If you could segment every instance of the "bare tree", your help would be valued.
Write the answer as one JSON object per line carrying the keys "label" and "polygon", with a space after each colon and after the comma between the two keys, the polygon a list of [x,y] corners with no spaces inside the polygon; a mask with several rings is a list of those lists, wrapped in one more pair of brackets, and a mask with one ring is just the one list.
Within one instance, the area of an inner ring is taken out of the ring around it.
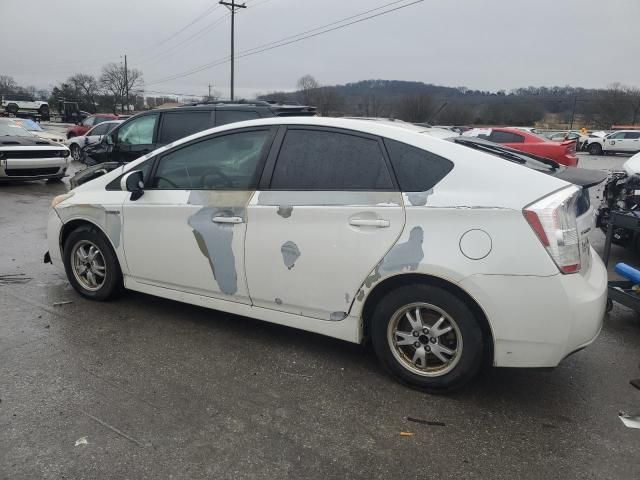
{"label": "bare tree", "polygon": [[97,110],[97,100],[100,93],[100,87],[96,78],[92,75],[79,73],[70,77],[67,81],[74,89],[84,104],[89,105],[89,109],[94,114]]}
{"label": "bare tree", "polygon": [[432,97],[426,94],[419,94],[415,95],[407,95],[402,97],[396,106],[398,118],[409,122],[420,123],[428,121],[435,108]]}
{"label": "bare tree", "polygon": [[13,77],[5,75],[0,75],[0,93],[14,93],[19,88]]}
{"label": "bare tree", "polygon": [[129,95],[133,97],[141,93],[143,88],[143,76],[141,71],[136,69],[129,69],[125,72],[124,66],[116,63],[110,63],[103,66],[100,78],[100,85],[105,93],[109,98],[109,104],[115,114],[119,103],[122,113],[125,110],[126,94],[128,87]]}
{"label": "bare tree", "polygon": [[317,80],[312,76],[308,74],[300,78],[297,83],[298,92],[300,96],[302,103],[306,105],[312,105],[316,103],[317,92],[320,86]]}
{"label": "bare tree", "polygon": [[332,87],[320,87],[315,90],[313,95],[315,98],[315,105],[317,106],[318,114],[322,116],[328,116],[333,115],[341,111],[345,100],[338,94],[336,89]]}

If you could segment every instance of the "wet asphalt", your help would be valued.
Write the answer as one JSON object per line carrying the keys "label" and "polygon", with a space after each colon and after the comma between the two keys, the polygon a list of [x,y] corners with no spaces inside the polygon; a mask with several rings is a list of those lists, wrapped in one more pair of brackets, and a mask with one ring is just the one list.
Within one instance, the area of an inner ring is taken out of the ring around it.
{"label": "wet asphalt", "polygon": [[[0,184],[0,275],[19,274],[25,284],[0,282],[0,479],[62,479],[353,478],[640,479],[640,431],[624,427],[617,412],[640,413],[640,391],[628,384],[630,379],[640,377],[640,316],[616,304],[594,345],[568,358],[552,372],[492,368],[462,391],[446,397],[415,392],[395,382],[381,368],[369,348],[240,317],[131,292],[115,302],[95,303],[83,299],[70,288],[63,273],[41,262],[46,248],[46,217],[52,197],[67,190],[65,183]],[[581,165],[590,168],[610,168],[622,164],[624,157],[582,157]],[[614,259],[640,263],[638,255],[613,246]],[[604,235],[595,231],[592,241],[601,252]],[[431,425],[409,421],[409,417],[440,423]]]}

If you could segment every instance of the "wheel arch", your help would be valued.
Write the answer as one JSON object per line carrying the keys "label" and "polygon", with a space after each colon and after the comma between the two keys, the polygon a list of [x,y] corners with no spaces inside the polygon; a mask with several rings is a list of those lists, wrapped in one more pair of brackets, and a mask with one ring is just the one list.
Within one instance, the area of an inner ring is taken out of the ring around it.
{"label": "wheel arch", "polygon": [[485,312],[478,302],[467,292],[459,286],[452,282],[443,278],[427,274],[415,273],[407,273],[405,274],[392,276],[385,279],[378,283],[367,295],[362,309],[363,331],[365,340],[369,338],[370,333],[372,313],[379,302],[386,294],[395,289],[406,285],[417,284],[427,285],[439,287],[452,293],[462,300],[470,309],[478,320],[483,334],[485,351],[485,365],[493,365],[494,349],[494,336],[487,316]]}
{"label": "wheel arch", "polygon": [[60,236],[59,240],[60,250],[63,254],[64,244],[70,233],[83,226],[96,228],[107,240],[117,258],[121,264],[120,266],[122,269],[122,263],[118,257],[117,251],[111,239],[104,229],[94,221],[83,218],[75,218],[66,222],[60,230]]}

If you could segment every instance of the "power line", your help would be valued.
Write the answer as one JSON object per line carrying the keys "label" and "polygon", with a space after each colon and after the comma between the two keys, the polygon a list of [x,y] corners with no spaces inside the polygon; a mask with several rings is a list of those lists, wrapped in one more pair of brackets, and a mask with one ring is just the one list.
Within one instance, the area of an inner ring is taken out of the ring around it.
{"label": "power line", "polygon": [[[348,19],[358,17],[363,15],[370,11],[363,12],[358,15],[353,16],[313,29],[316,32],[303,36],[304,33],[287,37],[278,41],[269,43],[270,46],[260,47],[256,47],[243,51],[236,58],[241,58],[254,55],[278,48],[334,31],[381,16],[388,14],[424,1],[425,0],[415,0],[407,4],[401,5],[391,9],[371,15],[331,28],[325,28],[343,22]],[[229,62],[230,57],[225,57],[213,62],[196,67],[180,74],[174,75],[147,83],[147,85],[152,85],[182,78]],[[397,0],[376,9],[377,10],[399,3]],[[285,40],[293,37],[294,39],[286,41]]]}
{"label": "power line", "polygon": [[218,8],[219,8],[219,4],[214,4],[195,18],[195,19],[188,23],[177,31],[167,37],[159,42],[151,48],[155,48],[164,44],[186,30],[190,27],[204,18],[210,14]]}

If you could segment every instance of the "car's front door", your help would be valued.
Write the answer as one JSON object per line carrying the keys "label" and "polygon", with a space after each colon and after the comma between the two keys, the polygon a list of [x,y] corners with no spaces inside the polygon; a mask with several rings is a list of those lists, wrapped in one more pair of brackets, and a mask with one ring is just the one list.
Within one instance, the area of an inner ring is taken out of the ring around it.
{"label": "car's front door", "polygon": [[605,139],[605,143],[604,150],[611,151],[625,151],[625,139],[624,141],[625,133],[623,132],[618,132],[610,135]]}
{"label": "car's front door", "polygon": [[137,282],[243,303],[249,303],[244,264],[244,251],[246,224],[246,206],[254,192],[273,136],[273,128],[259,128],[233,131],[202,138],[169,150],[158,158],[150,174],[143,196],[136,200],[126,200],[123,206],[124,222],[124,246],[129,274]]}
{"label": "car's front door", "polygon": [[114,143],[109,160],[111,161],[128,162],[132,161],[150,152],[156,148],[157,128],[160,115],[155,113],[132,118],[121,125],[111,136]]}
{"label": "car's front door", "polygon": [[288,126],[279,149],[272,149],[260,188],[248,206],[248,224],[246,246],[246,268],[249,291],[254,305],[325,320],[342,320],[348,313],[353,300],[364,280],[394,244],[402,231],[405,219],[403,202],[389,168],[386,152],[381,139],[343,130]]}

